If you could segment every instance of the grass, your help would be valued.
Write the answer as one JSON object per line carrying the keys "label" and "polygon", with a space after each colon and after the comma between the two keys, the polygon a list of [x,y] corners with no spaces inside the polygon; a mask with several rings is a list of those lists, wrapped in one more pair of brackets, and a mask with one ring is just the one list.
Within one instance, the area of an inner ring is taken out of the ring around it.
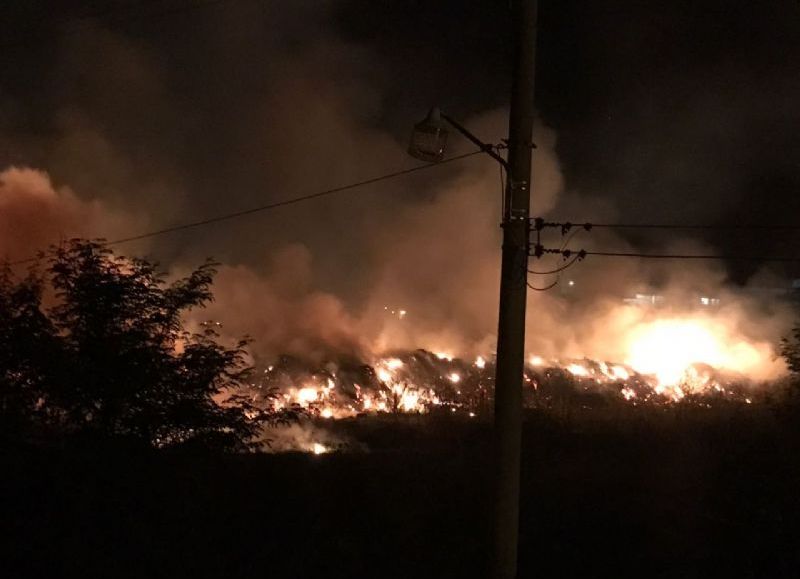
{"label": "grass", "polygon": [[[363,443],[368,450],[350,453],[217,456],[174,454],[97,454],[15,448],[2,455],[2,513],[6,532],[5,576],[206,577],[481,577],[487,562],[492,467],[488,425],[479,419],[436,415],[362,418],[334,423],[338,434]],[[795,577],[800,557],[798,430],[790,420],[775,418],[766,406],[731,404],[710,409],[693,406],[581,409],[569,413],[531,412],[526,416],[522,473],[520,577]]]}

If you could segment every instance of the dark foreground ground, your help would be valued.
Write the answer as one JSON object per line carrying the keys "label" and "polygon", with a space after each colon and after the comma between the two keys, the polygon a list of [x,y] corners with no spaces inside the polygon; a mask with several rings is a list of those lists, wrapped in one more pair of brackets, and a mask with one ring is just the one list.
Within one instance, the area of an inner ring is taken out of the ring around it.
{"label": "dark foreground ground", "polygon": [[[2,456],[1,504],[4,535],[0,576],[5,577],[371,577],[480,577],[485,567],[490,474],[485,427],[478,422],[432,417],[343,422],[336,427],[367,443],[370,452],[340,454],[215,457],[186,455],[7,450]],[[753,407],[722,411],[694,409],[564,417],[529,415],[524,442],[520,577],[800,577],[800,454],[796,430]]]}

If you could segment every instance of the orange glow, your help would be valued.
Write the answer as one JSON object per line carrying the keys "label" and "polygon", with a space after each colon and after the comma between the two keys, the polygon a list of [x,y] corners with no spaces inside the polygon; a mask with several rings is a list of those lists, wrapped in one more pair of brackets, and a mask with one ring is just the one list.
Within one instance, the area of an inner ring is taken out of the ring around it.
{"label": "orange glow", "polygon": [[745,373],[760,363],[762,357],[756,347],[748,343],[741,341],[731,343],[722,328],[716,327],[710,320],[702,319],[677,318],[675,319],[664,319],[638,325],[627,337],[627,364],[639,373],[655,376],[661,386],[674,386],[684,381],[693,364],[701,363],[717,368],[726,369]]}
{"label": "orange glow", "polygon": [[571,373],[576,376],[581,377],[588,377],[590,374],[589,370],[583,366],[576,363],[568,365],[566,369]]}

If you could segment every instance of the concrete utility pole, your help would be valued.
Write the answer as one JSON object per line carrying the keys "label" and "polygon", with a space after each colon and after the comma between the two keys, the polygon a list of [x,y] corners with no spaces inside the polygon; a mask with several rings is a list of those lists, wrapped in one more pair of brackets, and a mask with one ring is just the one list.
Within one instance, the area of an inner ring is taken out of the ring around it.
{"label": "concrete utility pole", "polygon": [[448,134],[445,123],[454,128],[504,167],[508,173],[502,222],[503,231],[502,264],[495,386],[494,454],[496,479],[494,502],[494,541],[492,553],[492,579],[515,579],[517,571],[520,479],[520,463],[526,303],[527,295],[528,244],[531,179],[532,132],[534,113],[534,76],[537,11],[537,0],[511,0],[514,50],[512,67],[513,73],[509,125],[508,160],[499,156],[492,145],[486,144],[457,122],[436,108],[431,109],[427,117],[415,125],[408,151],[413,156],[427,162],[443,161]]}
{"label": "concrete utility pole", "polygon": [[532,135],[534,108],[535,53],[537,18],[537,0],[512,0],[513,72],[509,125],[508,174],[503,220],[502,265],[495,384],[495,449],[496,471],[494,525],[494,548],[492,566],[492,579],[514,579],[517,573],[519,521],[520,463],[522,416],[522,391],[524,375],[524,354],[527,287],[529,212],[530,208]]}

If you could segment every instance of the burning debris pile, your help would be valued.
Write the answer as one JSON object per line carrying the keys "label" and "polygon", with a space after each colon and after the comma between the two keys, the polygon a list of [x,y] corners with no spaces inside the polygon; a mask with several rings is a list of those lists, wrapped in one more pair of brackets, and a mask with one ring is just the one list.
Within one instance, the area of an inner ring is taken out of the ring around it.
{"label": "burning debris pile", "polygon": [[[759,366],[775,362],[765,357],[763,345],[740,340],[728,340],[701,321],[684,319],[660,319],[640,325],[622,338],[628,353],[623,364],[585,358],[559,359],[531,355],[526,358],[523,401],[526,407],[543,409],[598,408],[616,405],[668,405],[678,403],[691,403],[709,406],[721,400],[749,405],[760,391],[755,372]],[[301,436],[304,442],[291,448],[317,453],[327,452],[335,447],[335,442],[321,442],[326,421],[372,414],[403,414],[450,413],[469,419],[492,414],[495,364],[488,355],[466,358],[450,353],[419,349],[391,351],[368,361],[342,357],[314,364],[298,357],[283,356],[258,372],[258,379],[251,384],[252,403],[265,409],[300,412],[318,434]]]}
{"label": "burning debris pile", "polygon": [[[393,353],[370,364],[353,361],[329,362],[314,366],[293,357],[283,357],[261,372],[259,381],[252,383],[253,404],[261,403],[276,410],[296,409],[322,419],[339,419],[374,413],[425,413],[433,411],[460,412],[472,418],[490,409],[493,396],[494,364],[481,357],[471,361],[423,350]],[[626,365],[590,360],[546,360],[538,356],[530,356],[525,371],[525,404],[530,407],[547,407],[569,400],[579,403],[581,399],[599,399],[634,404],[668,404],[689,398],[705,400],[722,396],[747,403],[751,402],[753,388],[745,377],[700,363],[689,364],[677,382],[664,383],[655,375],[642,374]]]}
{"label": "burning debris pile", "polygon": [[546,363],[540,358],[533,356],[530,364],[535,370],[525,379],[534,389],[533,404],[552,406],[556,401],[581,403],[581,399],[622,401],[632,404],[668,404],[690,399],[704,404],[715,398],[723,397],[729,400],[752,403],[753,385],[746,377],[735,373],[716,369],[706,364],[696,363],[688,365],[676,381],[663,383],[656,375],[638,373],[629,366],[590,360],[572,361],[565,364]]}
{"label": "burning debris pile", "polygon": [[261,372],[259,381],[253,383],[253,403],[257,404],[261,400],[276,410],[300,408],[315,416],[326,419],[345,418],[367,413],[425,413],[435,408],[448,409],[454,412],[461,409],[471,413],[485,404],[492,390],[492,370],[481,357],[474,362],[468,362],[445,354],[416,350],[403,352],[395,352],[370,364],[354,360],[341,360],[312,365],[294,357],[284,356]]}

